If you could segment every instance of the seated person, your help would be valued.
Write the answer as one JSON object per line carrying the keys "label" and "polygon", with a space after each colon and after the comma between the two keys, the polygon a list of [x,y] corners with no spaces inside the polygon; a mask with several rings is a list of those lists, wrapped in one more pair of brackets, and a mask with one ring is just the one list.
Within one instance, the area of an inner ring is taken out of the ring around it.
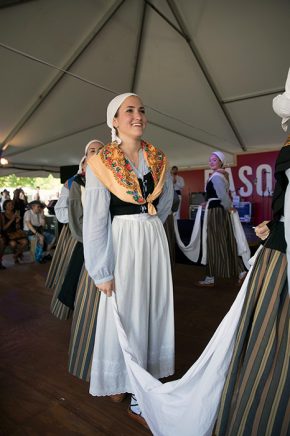
{"label": "seated person", "polygon": [[21,224],[20,223],[21,219],[19,214],[15,211],[14,204],[12,200],[6,200],[3,204],[3,211],[1,215],[2,241],[4,245],[9,246],[13,249],[15,263],[19,263],[19,259],[23,259],[23,252],[28,245],[28,241],[27,237],[25,233],[21,228]]}
{"label": "seated person", "polygon": [[[30,209],[25,212],[24,217],[24,230],[26,231],[29,238],[36,236],[37,240],[37,243],[35,255],[35,260],[40,263],[42,263],[46,260],[51,260],[51,256],[49,253],[55,241],[54,235],[48,231],[45,230],[45,220],[43,208],[41,201],[36,200],[29,203]],[[43,250],[46,249],[46,252]]]}

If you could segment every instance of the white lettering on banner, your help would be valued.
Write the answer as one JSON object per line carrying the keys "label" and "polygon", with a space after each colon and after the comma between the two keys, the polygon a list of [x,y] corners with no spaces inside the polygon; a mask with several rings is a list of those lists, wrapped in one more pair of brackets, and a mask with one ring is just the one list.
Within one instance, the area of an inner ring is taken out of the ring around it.
{"label": "white lettering on banner", "polygon": [[[252,182],[247,176],[253,176],[253,168],[248,165],[243,166],[239,168],[238,173],[239,180],[244,186],[235,188],[235,186],[231,168],[225,168],[225,169],[229,175],[230,190],[233,195],[239,195],[242,197],[250,197],[253,193],[254,184],[256,187],[256,192],[259,196],[263,197],[272,195],[273,190],[272,179],[272,167],[268,164],[262,164],[257,167],[256,172],[255,178]],[[204,177],[205,187],[209,177],[212,173],[212,170],[204,170]]]}
{"label": "white lettering on banner", "polygon": [[[266,164],[262,164],[257,167],[256,174],[257,183],[256,188],[257,194],[261,196],[268,196],[273,193],[272,192],[272,169],[270,165]],[[265,190],[262,189],[265,188]]]}
{"label": "white lettering on banner", "polygon": [[239,172],[238,173],[240,181],[245,185],[247,189],[246,189],[243,187],[240,188],[238,194],[245,197],[250,196],[252,195],[253,191],[253,186],[250,180],[247,179],[244,173],[245,173],[248,175],[252,175],[253,173],[253,171],[251,167],[249,166],[244,166],[239,168]]}

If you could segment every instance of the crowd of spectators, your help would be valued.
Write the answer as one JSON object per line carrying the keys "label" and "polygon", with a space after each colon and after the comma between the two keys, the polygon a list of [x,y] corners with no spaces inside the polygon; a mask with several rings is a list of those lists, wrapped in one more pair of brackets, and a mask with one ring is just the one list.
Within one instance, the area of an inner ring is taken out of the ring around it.
{"label": "crowd of spectators", "polygon": [[[55,240],[54,234],[46,230],[46,224],[44,210],[47,206],[40,200],[39,189],[37,199],[29,202],[22,188],[18,188],[14,190],[12,199],[9,192],[6,188],[1,192],[0,201],[0,270],[6,269],[3,263],[3,258],[6,248],[9,247],[13,254],[14,263],[17,264],[23,260],[23,253],[29,246],[33,246],[33,256],[35,261],[39,263],[43,263],[52,258],[50,252]],[[50,208],[48,209],[50,214],[54,211]]]}

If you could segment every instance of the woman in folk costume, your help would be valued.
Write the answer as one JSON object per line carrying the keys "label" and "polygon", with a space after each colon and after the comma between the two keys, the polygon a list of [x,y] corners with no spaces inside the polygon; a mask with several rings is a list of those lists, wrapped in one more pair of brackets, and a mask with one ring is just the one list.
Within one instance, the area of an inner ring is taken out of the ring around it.
{"label": "woman in folk costume", "polygon": [[[70,201],[70,196],[74,194],[75,190],[81,190],[80,186],[84,179],[82,175],[84,168],[86,158],[94,154],[97,146],[102,143],[97,140],[91,140],[86,146],[84,155],[80,162],[78,173],[67,181],[62,189],[62,194],[56,206],[56,217],[62,222],[68,222],[68,226],[64,229],[64,238],[60,240],[62,247],[62,253],[59,260],[59,266],[55,271],[56,276],[55,283],[54,292],[51,304],[51,312],[59,319],[64,320],[70,317],[72,310],[71,305],[64,304],[59,298],[60,293],[66,293],[66,289],[71,289],[74,296],[79,278],[74,273],[74,285],[71,287],[71,270],[73,258],[82,268],[83,260],[83,249],[78,240],[78,235],[74,224],[82,219],[82,209],[75,208],[76,203]],[[74,183],[76,176],[79,183]],[[73,193],[70,192],[73,187]],[[80,262],[77,261],[80,257]]]}
{"label": "woman in folk costume", "polygon": [[[143,411],[143,415],[155,436],[175,436],[179,434],[185,436],[286,436],[290,434],[289,396],[290,386],[289,358],[290,354],[289,307],[290,249],[290,135],[277,158],[275,174],[276,184],[273,199],[274,220],[266,226],[263,222],[256,230],[257,234],[267,240],[252,260],[252,267],[245,279],[234,303],[222,321],[205,349],[199,358],[181,379],[162,384],[140,366],[122,325],[123,321],[119,316],[116,304],[112,305],[120,343],[132,385]],[[275,98],[273,103],[274,111],[283,118],[283,126],[290,118],[290,90]]]}
{"label": "woman in folk costume", "polygon": [[[174,327],[172,281],[168,245],[163,225],[171,209],[173,197],[173,187],[167,167],[167,159],[159,149],[141,139],[147,123],[143,103],[137,95],[128,93],[115,97],[107,107],[107,124],[112,130],[112,143],[104,147],[99,154],[88,161],[83,233],[85,261],[88,272],[101,292],[90,383],[90,393],[95,396],[111,396],[113,401],[123,400],[126,392],[133,393],[118,338],[113,316],[112,293],[115,293],[119,313],[133,349],[138,357],[138,363],[157,378],[168,376],[174,372]],[[128,412],[130,416],[146,425],[137,401],[133,394]]]}
{"label": "woman in folk costume", "polygon": [[[67,298],[67,304],[71,304],[74,310],[73,316],[69,352],[69,362],[68,369],[71,374],[85,381],[89,381],[90,375],[95,336],[95,334],[100,293],[96,288],[94,282],[89,276],[84,264],[79,278],[75,301],[73,296],[70,292]],[[70,225],[72,233],[79,242],[83,242],[82,234],[83,230],[83,208],[85,191],[77,185],[70,191],[69,207],[70,213]],[[90,149],[88,153],[88,158],[98,153],[103,146],[101,142],[91,141]]]}
{"label": "woman in folk costume", "polygon": [[230,213],[235,213],[232,207],[232,201],[229,195],[229,185],[228,176],[226,172],[223,168],[225,157],[221,151],[214,151],[209,158],[209,164],[210,168],[213,172],[209,178],[206,185],[206,196],[207,204],[206,211],[207,223],[205,219],[206,232],[207,236],[206,240],[207,262],[205,279],[198,282],[196,285],[202,287],[213,287],[215,283],[215,278],[221,277],[225,278],[236,277],[240,280],[246,275],[245,269],[242,258],[238,256],[238,251],[231,220]]}
{"label": "woman in folk costume", "polygon": [[[290,429],[289,402],[290,382],[289,359],[290,354],[289,309],[290,249],[290,136],[289,136],[277,159],[275,171],[276,184],[272,201],[273,219],[266,227],[264,222],[256,228],[256,234],[266,241],[254,266],[248,286],[246,298],[239,326],[233,357],[222,395],[215,434],[220,435],[245,436],[252,435],[283,436],[289,435]],[[274,98],[273,103],[273,109],[282,119],[282,127],[287,130],[287,122],[290,118],[290,69],[285,93]],[[288,275],[287,272],[287,257],[288,259]]]}

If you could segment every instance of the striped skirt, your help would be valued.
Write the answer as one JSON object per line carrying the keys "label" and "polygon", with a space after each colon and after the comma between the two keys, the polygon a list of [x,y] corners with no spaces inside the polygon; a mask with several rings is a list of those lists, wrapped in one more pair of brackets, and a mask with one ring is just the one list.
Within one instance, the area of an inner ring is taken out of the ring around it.
{"label": "striped skirt", "polygon": [[56,317],[61,320],[65,320],[69,318],[71,314],[72,310],[59,301],[58,297],[62,287],[73,252],[76,246],[77,242],[70,234],[65,243],[63,247],[63,253],[60,262],[61,268],[58,276],[58,280],[56,284],[52,299],[50,308],[52,314]]}
{"label": "striped skirt", "polygon": [[90,377],[92,359],[94,346],[97,317],[100,295],[100,291],[98,291],[93,281],[89,276],[84,266],[83,268],[78,286],[73,317],[70,343],[69,354],[69,362],[68,369],[71,374],[85,381],[89,381]]}
{"label": "striped skirt", "polygon": [[236,343],[231,363],[222,394],[216,427],[214,434],[220,436],[286,436],[289,431],[289,401],[290,383],[289,362],[290,348],[289,325],[289,298],[287,276],[287,262],[286,255],[275,250],[264,248],[261,252],[255,264],[248,286],[248,290],[238,329]]}
{"label": "striped skirt", "polygon": [[208,276],[224,278],[231,278],[238,277],[240,272],[245,270],[242,259],[238,255],[237,246],[233,231],[232,225],[229,212],[220,207],[208,209],[207,238],[207,255],[208,261],[206,269],[206,273]]}
{"label": "striped skirt", "polygon": [[57,244],[50,267],[46,280],[45,285],[46,288],[55,288],[59,278],[62,269],[62,265],[64,261],[64,255],[63,257],[64,248],[70,235],[69,227],[68,224],[65,224],[62,229],[58,240]]}

